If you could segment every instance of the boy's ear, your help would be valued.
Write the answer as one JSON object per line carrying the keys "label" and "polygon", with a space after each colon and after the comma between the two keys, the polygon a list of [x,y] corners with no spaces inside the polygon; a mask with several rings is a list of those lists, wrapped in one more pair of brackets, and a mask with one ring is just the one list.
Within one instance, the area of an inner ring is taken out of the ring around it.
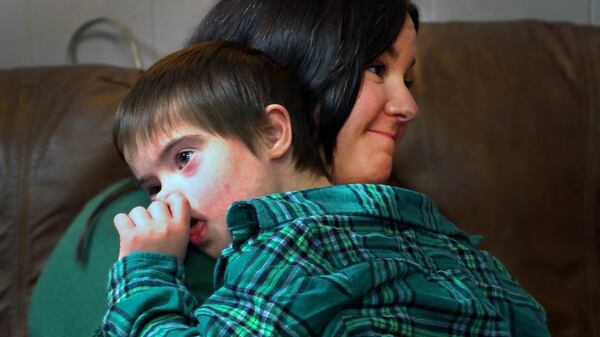
{"label": "boy's ear", "polygon": [[267,153],[271,159],[278,159],[286,155],[289,151],[292,145],[292,128],[289,113],[285,107],[279,104],[270,104],[264,109],[270,122],[270,127],[266,136],[267,144]]}

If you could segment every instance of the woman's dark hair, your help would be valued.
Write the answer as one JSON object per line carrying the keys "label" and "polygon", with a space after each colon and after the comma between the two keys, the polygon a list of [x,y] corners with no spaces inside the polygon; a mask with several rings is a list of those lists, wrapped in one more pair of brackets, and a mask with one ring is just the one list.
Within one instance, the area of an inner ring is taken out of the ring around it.
{"label": "woman's dark hair", "polygon": [[220,0],[196,28],[188,44],[211,40],[224,40],[236,42],[267,53],[278,63],[288,67],[300,80],[303,99],[309,113],[309,121],[316,143],[322,148],[326,163],[332,162],[337,134],[348,117],[356,100],[365,67],[392,44],[400,32],[405,20],[409,15],[417,30],[419,21],[417,8],[407,0]]}
{"label": "woman's dark hair", "polygon": [[264,108],[271,104],[280,104],[288,110],[292,129],[292,155],[297,169],[323,174],[325,170],[311,135],[300,95],[298,82],[287,69],[273,62],[270,57],[262,52],[236,43],[223,41],[211,41],[193,45],[164,57],[144,73],[122,102],[115,117],[113,137],[118,150],[122,155],[125,147],[130,149],[147,144],[157,135],[166,134],[175,127],[183,125],[195,126],[215,135],[237,139],[243,143],[256,155],[264,134],[270,131],[270,123]]}

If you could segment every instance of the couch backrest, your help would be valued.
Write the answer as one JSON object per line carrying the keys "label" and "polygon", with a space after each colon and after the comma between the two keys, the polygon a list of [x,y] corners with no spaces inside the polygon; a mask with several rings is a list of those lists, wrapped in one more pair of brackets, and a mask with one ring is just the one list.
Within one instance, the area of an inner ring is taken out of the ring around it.
{"label": "couch backrest", "polygon": [[[513,275],[546,307],[553,336],[600,336],[600,205],[600,28],[538,22],[505,22],[501,23],[467,23],[423,24],[419,34],[419,51],[414,92],[422,112],[398,150],[393,179],[396,183],[429,194],[455,223],[471,233],[484,235],[483,247],[501,259]],[[0,267],[0,331],[9,336],[26,336],[26,308],[32,287],[47,257],[66,227],[88,198],[129,173],[115,152],[110,137],[112,117],[116,106],[139,75],[139,71],[109,67],[90,66],[0,70]]]}
{"label": "couch backrest", "polygon": [[421,110],[419,118],[411,127],[395,158],[394,178],[402,185],[425,193],[438,203],[443,212],[454,222],[471,233],[484,235],[482,246],[501,259],[508,269],[546,308],[551,329],[554,336],[600,336],[600,28],[529,21],[505,23],[452,23],[423,25],[418,37],[418,59],[416,67],[415,95]]}
{"label": "couch backrest", "polygon": [[128,174],[127,168],[113,148],[111,136],[112,119],[117,105],[139,75],[139,71],[103,66],[84,66],[80,67],[65,67],[0,70],[0,267],[0,330],[4,336],[25,336],[27,307],[32,288],[47,258],[66,228],[86,201],[100,191]]}

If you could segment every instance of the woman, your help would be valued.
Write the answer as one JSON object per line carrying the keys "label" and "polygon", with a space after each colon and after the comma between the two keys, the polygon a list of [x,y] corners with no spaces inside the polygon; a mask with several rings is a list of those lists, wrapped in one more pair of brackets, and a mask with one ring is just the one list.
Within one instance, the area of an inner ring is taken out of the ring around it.
{"label": "woman", "polygon": [[411,80],[410,71],[415,61],[418,12],[415,6],[408,1],[389,0],[379,1],[351,1],[337,0],[315,1],[273,0],[221,0],[207,15],[196,29],[188,44],[211,40],[226,40],[240,43],[267,53],[278,63],[288,66],[301,82],[310,124],[313,128],[316,142],[321,147],[324,160],[334,183],[384,183],[391,174],[393,149],[402,138],[408,125],[417,115],[418,108],[409,91]]}

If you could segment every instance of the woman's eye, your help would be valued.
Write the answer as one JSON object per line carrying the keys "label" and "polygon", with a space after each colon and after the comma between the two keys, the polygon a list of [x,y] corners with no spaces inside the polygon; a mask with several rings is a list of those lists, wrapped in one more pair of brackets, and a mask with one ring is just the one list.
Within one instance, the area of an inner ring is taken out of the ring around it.
{"label": "woman's eye", "polygon": [[380,77],[382,77],[385,73],[386,69],[386,65],[381,63],[372,63],[367,66],[366,70]]}
{"label": "woman's eye", "polygon": [[179,170],[183,169],[189,162],[191,160],[193,153],[193,151],[182,151],[178,153],[177,153],[175,158],[177,166]]}
{"label": "woman's eye", "polygon": [[413,87],[414,83],[414,80],[410,79],[405,79],[404,82],[405,86],[409,89]]}

